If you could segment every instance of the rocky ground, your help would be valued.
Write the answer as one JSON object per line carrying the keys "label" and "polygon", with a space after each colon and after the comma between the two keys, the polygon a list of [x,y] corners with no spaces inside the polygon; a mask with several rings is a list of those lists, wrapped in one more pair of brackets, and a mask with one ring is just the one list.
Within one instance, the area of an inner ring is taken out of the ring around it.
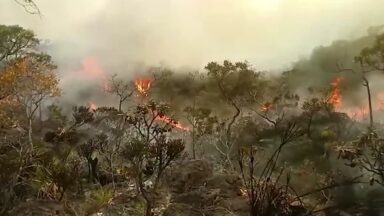
{"label": "rocky ground", "polygon": [[214,174],[212,168],[208,162],[201,160],[195,160],[186,162],[168,172],[166,178],[171,195],[170,204],[164,212],[164,216],[199,216],[203,215],[210,216],[235,216],[244,216],[249,215],[248,204],[246,197],[241,193],[242,185],[241,180],[238,176],[229,174]]}
{"label": "rocky ground", "polygon": [[[214,174],[212,167],[207,161],[199,160],[192,160],[182,162],[174,166],[165,173],[164,180],[164,187],[158,194],[158,202],[157,215],[170,216],[243,216],[248,215],[248,205],[246,197],[242,195],[242,187],[241,180],[238,176],[229,174]],[[90,203],[90,194],[78,201],[71,200],[59,202],[58,201],[32,200],[22,203],[12,210],[11,214],[16,216],[49,215],[124,215],[140,216],[144,207],[143,203],[135,194],[135,188],[131,185],[127,183],[120,183],[112,198],[106,203]],[[92,208],[99,208],[98,212],[86,213],[91,211],[87,210],[88,206],[92,206]]]}

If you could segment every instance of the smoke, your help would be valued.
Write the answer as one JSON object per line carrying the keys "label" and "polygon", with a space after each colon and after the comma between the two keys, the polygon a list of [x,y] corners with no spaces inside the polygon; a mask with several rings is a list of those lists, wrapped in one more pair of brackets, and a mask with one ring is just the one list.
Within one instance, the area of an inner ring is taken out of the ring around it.
{"label": "smoke", "polygon": [[174,67],[185,66],[200,67],[212,60],[247,60],[263,69],[277,68],[288,65],[299,57],[308,54],[313,47],[323,44],[327,44],[336,39],[354,37],[363,34],[367,26],[381,24],[384,17],[380,9],[384,2],[372,0],[307,1],[299,0],[242,0],[238,1],[224,0],[187,0],[183,1],[173,0],[158,1],[120,0],[112,1],[104,0],[62,1],[36,0],[43,14],[42,18],[27,14],[12,1],[2,2],[0,19],[7,24],[19,24],[36,31],[40,37],[51,40],[53,52],[59,62],[63,60],[82,61],[78,58],[86,54],[96,56],[109,65],[116,65],[130,67],[133,62],[141,62],[151,65],[163,62]]}
{"label": "smoke", "polygon": [[355,56],[359,55],[361,50],[364,48],[372,45],[375,39],[375,33],[352,40],[340,40],[334,41],[330,46],[319,46],[314,49],[309,57],[303,58],[295,63],[292,70],[288,75],[291,87],[298,89],[302,88],[303,89],[311,87],[317,88],[327,86],[336,77],[344,77],[348,78],[349,89],[352,90],[359,87],[361,83],[361,76],[350,71],[340,72],[343,69],[352,69],[356,71],[360,71],[360,68],[354,61]]}
{"label": "smoke", "polygon": [[[345,112],[351,117],[360,120],[368,120],[368,103],[367,90],[362,79],[362,68],[353,59],[358,56],[363,48],[370,47],[376,39],[377,34],[383,33],[383,26],[376,27],[369,27],[367,35],[356,39],[348,40],[338,40],[327,46],[320,46],[314,49],[312,53],[308,58],[304,58],[295,63],[292,70],[286,73],[290,88],[296,91],[303,97],[309,97],[320,96],[319,90],[329,89],[336,80],[339,80],[336,87],[337,93],[337,99],[338,111]],[[381,84],[384,80],[383,72],[377,72],[373,71],[366,74],[370,87],[372,98],[372,105],[376,122],[381,122],[384,117],[383,113],[384,97],[384,88]],[[317,90],[318,95],[314,95],[314,93],[311,89]],[[343,71],[341,69],[349,69]]]}
{"label": "smoke", "polygon": [[[35,31],[39,38],[46,39],[43,46],[54,58],[58,65],[65,94],[62,100],[85,99],[88,91],[95,92],[94,86],[99,84],[99,80],[83,79],[83,62],[90,58],[97,61],[98,69],[107,75],[116,73],[124,77],[129,77],[154,65],[166,65],[177,70],[184,67],[200,70],[210,61],[220,61],[227,59],[234,61],[246,60],[260,70],[278,70],[288,68],[301,57],[309,54],[313,48],[319,45],[328,45],[336,39],[350,39],[364,35],[367,27],[382,24],[384,17],[382,10],[384,2],[375,0],[258,0],[166,0],[162,1],[118,0],[111,1],[107,0],[67,0],[63,1],[35,0],[43,14],[42,17],[30,15],[11,0],[1,1],[0,14],[0,23],[5,24],[17,24]],[[103,94],[96,91],[99,96]]]}

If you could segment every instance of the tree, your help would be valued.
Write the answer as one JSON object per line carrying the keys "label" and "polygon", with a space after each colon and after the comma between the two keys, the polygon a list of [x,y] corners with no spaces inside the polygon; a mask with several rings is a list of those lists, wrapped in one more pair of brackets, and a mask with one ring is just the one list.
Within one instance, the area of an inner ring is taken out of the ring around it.
{"label": "tree", "polygon": [[103,141],[108,144],[99,145],[98,151],[103,157],[107,161],[110,174],[112,182],[113,188],[115,188],[115,166],[117,161],[116,158],[121,150],[122,145],[126,142],[129,137],[131,133],[130,126],[126,121],[127,114],[112,107],[99,107],[95,112],[95,118],[94,125],[98,128],[102,130],[109,139]]}
{"label": "tree", "polygon": [[[5,66],[9,60],[21,57],[27,53],[37,48],[39,41],[31,30],[27,30],[19,26],[12,26],[0,25],[0,74]],[[0,100],[6,98],[10,93],[6,91],[9,90],[0,85]]]}
{"label": "tree", "polygon": [[373,116],[372,109],[371,92],[368,79],[367,79],[366,75],[368,72],[375,71],[379,71],[384,72],[384,56],[383,58],[384,50],[384,34],[377,36],[376,40],[374,45],[366,48],[361,51],[360,55],[355,57],[355,61],[359,63],[361,67],[361,71],[363,83],[367,90],[368,101],[369,105],[370,123],[370,128],[373,129]]}
{"label": "tree", "polygon": [[[291,92],[291,90],[287,84],[287,77],[284,75],[277,77],[272,77],[266,80],[265,79],[261,81],[258,88],[253,92],[248,92],[252,96],[251,100],[252,102],[251,106],[251,110],[268,123],[274,125],[275,129],[292,109],[297,107],[300,99],[298,95]],[[254,107],[256,104],[256,108]]]}
{"label": "tree", "polygon": [[338,158],[343,159],[348,161],[347,165],[351,167],[356,167],[366,172],[370,175],[369,181],[371,185],[377,183],[382,186],[384,186],[384,139],[380,137],[375,131],[370,130],[364,133],[354,142],[349,146],[343,146],[338,148],[339,153]]}
{"label": "tree", "polygon": [[52,104],[47,107],[47,109],[48,115],[46,120],[43,122],[44,128],[49,128],[54,130],[59,129],[64,129],[68,122],[67,116],[63,114],[62,109],[62,108],[55,104]]}
{"label": "tree", "polygon": [[22,57],[23,55],[36,49],[39,44],[39,42],[32,30],[27,30],[19,26],[12,26],[0,25],[0,67],[3,61],[9,60],[15,58]]}
{"label": "tree", "polygon": [[[42,156],[43,160],[38,161],[35,173],[36,185],[39,189],[39,193],[46,198],[57,200],[61,200],[64,196],[67,190],[76,185],[81,185],[80,178],[80,164],[81,166],[79,155],[86,157],[87,161],[91,167],[91,175],[96,173],[96,165],[92,159],[92,152],[86,150],[92,149],[96,145],[104,144],[103,139],[98,136],[88,142],[89,146],[85,149],[81,143],[86,135],[86,133],[81,132],[80,128],[94,120],[94,114],[89,107],[79,106],[81,107],[74,107],[71,121],[64,125],[61,125],[52,131],[48,131],[44,136],[44,141],[50,144],[48,148],[44,151]],[[59,112],[54,115],[61,118]],[[63,121],[59,118],[59,122]]]}
{"label": "tree", "polygon": [[315,114],[319,112],[322,108],[323,107],[323,103],[317,98],[312,98],[312,99],[304,101],[302,108],[304,112],[303,114],[306,116],[308,122],[307,125],[307,133],[310,138],[311,135],[311,127],[313,118]]}
{"label": "tree", "polygon": [[26,114],[29,142],[32,152],[33,148],[32,129],[32,124],[36,114],[36,112],[44,100],[51,97],[55,97],[60,95],[60,90],[58,86],[59,80],[54,71],[56,67],[52,62],[50,56],[43,54],[29,54],[21,58],[14,59],[12,62],[8,63],[2,74],[0,74],[0,84],[19,104],[23,106]]}
{"label": "tree", "polygon": [[31,166],[27,159],[27,152],[24,146],[25,135],[21,132],[15,134],[7,131],[2,133],[2,137],[0,141],[0,183],[0,215],[4,215],[8,209],[12,207],[17,200],[19,195],[17,192],[17,187],[23,187],[27,180],[22,179],[23,176],[29,175],[29,171]]}
{"label": "tree", "polygon": [[376,36],[376,40],[374,44],[370,47],[365,48],[361,51],[360,55],[356,57],[356,61],[360,62],[361,63],[378,71],[384,72],[384,34],[383,34]]}
{"label": "tree", "polygon": [[180,156],[184,149],[184,142],[180,139],[171,139],[170,134],[176,121],[168,118],[170,122],[165,123],[161,123],[157,121],[160,118],[164,118],[165,114],[169,113],[169,107],[164,104],[158,104],[152,101],[144,105],[138,105],[132,115],[127,117],[127,122],[135,128],[133,135],[126,145],[122,155],[130,164],[134,172],[137,189],[143,197],[146,203],[145,216],[151,216],[154,203],[154,196],[159,187],[161,178],[166,168],[170,166],[172,162]]}
{"label": "tree", "polygon": [[212,111],[210,109],[204,108],[197,108],[189,106],[183,111],[187,113],[187,118],[192,127],[191,133],[192,139],[192,155],[193,159],[196,159],[196,145],[203,136],[213,134],[215,125],[216,125],[217,121],[217,117],[212,115]]}
{"label": "tree", "polygon": [[[358,72],[361,76],[362,81],[363,85],[366,89],[367,93],[368,103],[369,111],[369,115],[370,119],[369,128],[373,129],[374,125],[373,115],[372,106],[371,91],[370,87],[370,83],[367,77],[367,73],[371,72],[372,70],[365,67],[362,60],[361,59],[360,60],[361,56],[357,56],[355,59],[360,65],[360,71]],[[356,70],[350,69],[338,69],[341,71],[351,71],[354,73],[358,73],[354,71]]]}
{"label": "tree", "polygon": [[[33,32],[18,26],[10,26],[0,25],[0,92],[1,110],[0,114],[2,131],[7,139],[1,140],[2,152],[6,157],[1,159],[8,162],[3,164],[13,170],[5,175],[7,175],[6,179],[1,179],[1,183],[4,187],[1,193],[5,195],[0,198],[4,208],[2,208],[0,214],[4,213],[16,200],[22,197],[20,193],[29,189],[29,182],[34,171],[39,165],[40,156],[38,151],[32,158],[33,141],[32,143],[32,122],[37,111],[44,99],[51,96],[58,95],[59,91],[58,87],[58,79],[52,71],[56,68],[52,63],[50,57],[47,55],[37,53],[39,41]],[[23,128],[28,128],[27,136]],[[6,170],[1,167],[2,172]]]}
{"label": "tree", "polygon": [[360,67],[360,71],[355,71],[354,69],[346,68],[348,69],[338,67],[340,72],[345,71],[350,71],[357,74],[361,75],[361,77],[363,84],[366,88],[368,101],[369,111],[370,122],[369,126],[373,131],[374,124],[372,106],[370,83],[367,77],[368,73],[376,71],[384,72],[384,57],[383,59],[384,51],[384,34],[376,36],[376,40],[373,46],[364,48],[359,55],[355,57],[355,61]]}
{"label": "tree", "polygon": [[[285,185],[280,185],[280,179],[284,171],[284,168],[277,168],[278,161],[281,154],[282,149],[287,145],[303,135],[301,128],[297,126],[295,122],[289,122],[283,126],[280,134],[280,142],[277,149],[274,151],[262,168],[258,176],[257,173],[257,166],[261,161],[257,161],[256,152],[258,151],[257,142],[248,146],[243,146],[240,151],[240,156],[238,160],[241,175],[246,189],[245,192],[249,201],[250,209],[250,215],[254,216],[259,215],[300,215],[306,212],[301,202],[300,207],[304,212],[294,214],[291,204],[290,190],[289,185],[290,181],[290,177],[288,174]],[[276,169],[280,169],[274,179],[273,175]],[[259,137],[258,143],[263,138]]]}
{"label": "tree", "polygon": [[83,144],[79,146],[80,154],[82,156],[87,160],[88,170],[88,181],[95,181],[95,180],[99,181],[99,177],[98,175],[97,168],[99,160],[98,159],[94,154],[104,148],[108,145],[108,138],[109,137],[104,134],[98,134],[94,137],[93,137]]}
{"label": "tree", "polygon": [[121,79],[117,79],[117,75],[113,75],[110,79],[108,84],[107,91],[112,94],[117,96],[119,99],[118,107],[118,111],[121,112],[123,103],[130,97],[131,97],[134,91],[133,89],[132,91],[132,83],[128,82],[125,81]]}
{"label": "tree", "polygon": [[232,131],[234,125],[241,113],[241,106],[249,100],[250,92],[255,92],[258,88],[260,73],[256,72],[246,63],[240,62],[232,63],[229,61],[224,61],[222,65],[215,62],[208,63],[208,65],[204,68],[208,71],[208,75],[217,87],[219,93],[219,97],[223,99],[226,103],[234,109],[234,112],[223,128],[225,132],[224,139],[220,145],[216,145],[217,150],[221,153],[224,158],[224,165],[233,168],[231,160],[235,149],[235,140]]}
{"label": "tree", "polygon": [[35,2],[33,1],[35,0],[13,0],[22,7],[23,7],[26,12],[32,14],[37,14],[41,15],[40,9],[39,8]]}

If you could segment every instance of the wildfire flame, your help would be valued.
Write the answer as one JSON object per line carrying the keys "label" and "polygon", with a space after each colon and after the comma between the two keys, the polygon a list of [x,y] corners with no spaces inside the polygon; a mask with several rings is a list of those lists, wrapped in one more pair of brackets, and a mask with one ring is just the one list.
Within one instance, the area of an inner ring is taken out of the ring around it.
{"label": "wildfire flame", "polygon": [[81,63],[81,67],[77,70],[72,72],[72,76],[74,76],[87,79],[88,80],[92,80],[97,81],[103,91],[108,91],[109,87],[108,81],[108,77],[107,73],[106,73],[96,57],[89,56],[82,59]]}
{"label": "wildfire flame", "polygon": [[342,77],[336,77],[331,83],[331,91],[330,95],[328,99],[328,102],[332,104],[335,108],[337,110],[339,110],[342,104],[342,99],[340,87],[341,82],[345,79]]}
{"label": "wildfire flame", "polygon": [[96,104],[92,102],[88,102],[88,105],[91,111],[94,112],[98,109],[97,108]]}
{"label": "wildfire flame", "polygon": [[[148,96],[148,92],[151,86],[152,80],[153,79],[147,78],[139,78],[134,81],[134,82],[136,89],[140,94],[140,95],[144,97]],[[159,116],[155,119],[158,121],[161,121],[166,123],[174,127],[185,131],[189,131],[189,128],[184,126],[179,122],[172,120],[173,119],[169,117],[164,115],[165,116]]]}
{"label": "wildfire flame", "polygon": [[[365,104],[361,106],[353,107],[347,107],[343,106],[342,101],[342,97],[340,87],[341,82],[345,79],[342,77],[336,77],[331,83],[331,92],[328,101],[330,103],[334,105],[336,111],[343,112],[347,114],[350,118],[358,120],[363,120],[367,118],[369,114],[369,108],[368,104]],[[377,95],[372,97],[372,107],[373,111],[375,111],[384,110],[384,93],[382,92],[377,94]]]}
{"label": "wildfire flame", "polygon": [[380,110],[384,110],[384,93],[382,92],[378,94],[377,97],[377,109]]}
{"label": "wildfire flame", "polygon": [[344,80],[344,77],[336,77],[331,83],[331,92],[327,102],[331,103],[333,105],[336,111],[341,111],[346,113],[350,118],[359,120],[363,120],[368,114],[369,110],[367,106],[355,107],[342,107],[342,97],[340,87],[341,82]]}
{"label": "wildfire flame", "polygon": [[272,104],[270,103],[265,103],[261,105],[260,110],[263,112],[268,112],[271,108]]}
{"label": "wildfire flame", "polygon": [[189,131],[189,128],[184,126],[179,122],[176,121],[176,122],[169,117],[167,116],[158,116],[156,119],[156,120],[164,122],[174,127],[185,131]]}
{"label": "wildfire flame", "polygon": [[369,109],[370,108],[362,106],[364,107],[358,107],[348,108],[344,111],[349,117],[353,119],[362,120],[366,118],[368,116],[369,112]]}
{"label": "wildfire flame", "polygon": [[243,188],[240,188],[240,192],[242,196],[248,196],[248,192],[247,189]]}
{"label": "wildfire flame", "polygon": [[139,93],[144,96],[147,96],[148,92],[148,90],[149,90],[151,86],[151,81],[152,83],[151,79],[145,79],[147,78],[143,79],[145,78],[141,79],[136,79],[134,82],[136,88]]}

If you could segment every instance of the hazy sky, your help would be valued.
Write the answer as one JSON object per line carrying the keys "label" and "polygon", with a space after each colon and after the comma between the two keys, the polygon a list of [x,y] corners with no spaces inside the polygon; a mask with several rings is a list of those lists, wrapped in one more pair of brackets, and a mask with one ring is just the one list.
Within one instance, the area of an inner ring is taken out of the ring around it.
{"label": "hazy sky", "polygon": [[24,27],[33,29],[39,37],[50,41],[50,53],[54,56],[62,70],[70,70],[73,65],[78,65],[85,58],[94,57],[106,68],[114,73],[128,71],[132,64],[139,62],[148,65],[156,65],[161,63],[174,67],[189,66],[201,68],[210,61],[220,61],[224,59],[250,61],[256,68],[265,69],[287,67],[295,60],[308,54],[316,46],[329,44],[332,40],[356,37],[366,33],[367,26],[384,24],[384,0],[35,0],[43,14],[43,18],[28,14],[12,0],[0,0],[0,24],[18,24]]}

